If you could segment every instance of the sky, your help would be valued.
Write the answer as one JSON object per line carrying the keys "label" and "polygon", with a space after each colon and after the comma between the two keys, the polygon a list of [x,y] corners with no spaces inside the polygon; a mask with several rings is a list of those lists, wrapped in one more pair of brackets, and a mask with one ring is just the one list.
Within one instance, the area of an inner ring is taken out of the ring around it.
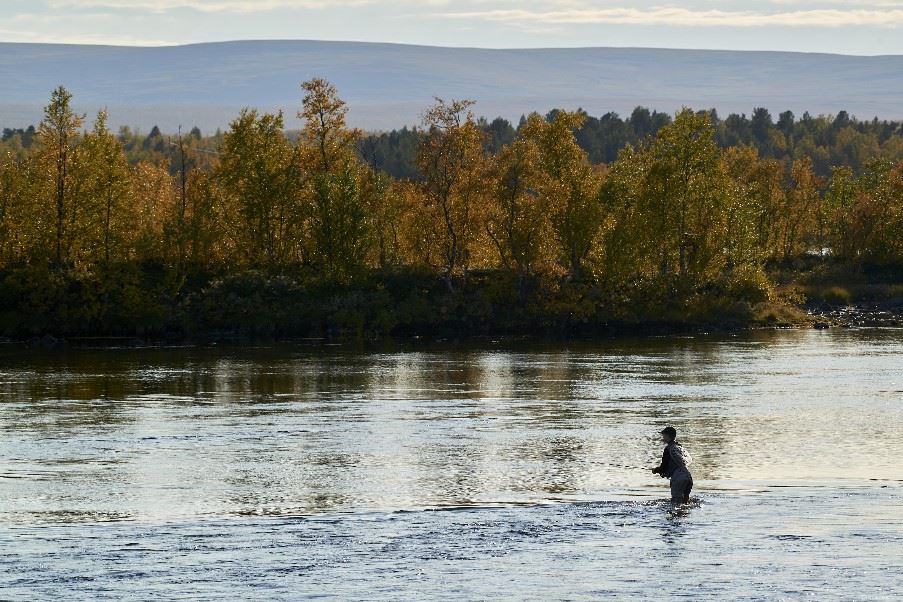
{"label": "sky", "polygon": [[732,0],[673,3],[662,0],[638,2],[590,0],[0,0],[0,41],[151,45],[166,45],[228,40],[287,39],[345,40],[501,48],[607,46],[802,51],[868,55],[903,54],[903,0]]}

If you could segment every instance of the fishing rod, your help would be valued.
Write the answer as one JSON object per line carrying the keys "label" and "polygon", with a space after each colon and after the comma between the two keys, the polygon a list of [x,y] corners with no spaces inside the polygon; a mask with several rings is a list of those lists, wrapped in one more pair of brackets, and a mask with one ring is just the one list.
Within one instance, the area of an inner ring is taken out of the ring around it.
{"label": "fishing rod", "polygon": [[634,465],[630,465],[608,462],[594,460],[592,463],[597,464],[618,468],[622,468],[634,470],[652,471],[650,467],[643,467]]}

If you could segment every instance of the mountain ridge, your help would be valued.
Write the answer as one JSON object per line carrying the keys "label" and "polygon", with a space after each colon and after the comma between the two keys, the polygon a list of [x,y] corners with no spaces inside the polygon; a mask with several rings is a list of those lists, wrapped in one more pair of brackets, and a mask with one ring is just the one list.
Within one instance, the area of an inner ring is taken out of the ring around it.
{"label": "mountain ridge", "polygon": [[51,90],[62,83],[73,92],[75,107],[90,115],[103,106],[109,109],[111,126],[127,125],[144,129],[155,125],[172,132],[179,124],[210,130],[227,125],[244,106],[286,111],[288,127],[297,125],[294,115],[301,101],[300,82],[318,75],[332,80],[349,104],[351,124],[372,130],[414,125],[434,97],[475,99],[477,114],[517,119],[522,114],[555,108],[582,109],[598,115],[611,111],[626,113],[638,105],[673,113],[682,106],[717,109],[723,116],[730,112],[747,113],[759,105],[771,110],[833,114],[843,110],[862,118],[903,119],[903,55],[870,56],[798,52],[608,47],[499,49],[445,47],[386,43],[294,40],[237,41],[149,47],[25,43],[0,43],[0,81],[6,82],[0,97],[0,127],[23,127],[37,122]]}

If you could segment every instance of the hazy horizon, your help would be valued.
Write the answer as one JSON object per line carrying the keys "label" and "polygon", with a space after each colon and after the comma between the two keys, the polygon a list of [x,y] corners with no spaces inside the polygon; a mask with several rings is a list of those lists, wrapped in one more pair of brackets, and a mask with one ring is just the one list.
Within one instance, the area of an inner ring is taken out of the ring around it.
{"label": "hazy horizon", "polygon": [[579,50],[584,49],[661,50],[750,53],[799,54],[858,57],[866,58],[903,56],[903,52],[870,54],[820,51],[804,51],[773,49],[764,49],[752,50],[695,46],[678,47],[664,46],[610,45],[508,46],[504,47],[490,46],[418,43],[409,42],[373,41],[349,39],[291,38],[236,38],[210,41],[158,44],[158,45],[104,43],[100,42],[20,42],[0,40],[0,44],[9,44],[55,46],[77,46],[132,49],[178,48],[196,46],[269,42],[306,42],[344,44],[359,44],[464,50],[507,51]]}
{"label": "hazy horizon", "polygon": [[151,48],[71,46],[63,50],[41,45],[5,44],[0,55],[0,80],[9,83],[0,104],[0,127],[23,127],[37,122],[51,90],[62,84],[72,91],[77,109],[90,113],[107,106],[112,128],[121,125],[144,128],[155,125],[172,132],[179,124],[199,126],[204,132],[228,126],[242,107],[253,106],[265,110],[285,110],[288,128],[298,125],[293,117],[301,98],[300,83],[315,76],[331,79],[351,108],[350,120],[355,126],[374,131],[416,124],[435,97],[474,99],[477,114],[516,120],[520,115],[560,108],[600,115],[612,111],[625,115],[638,105],[670,113],[684,106],[700,109],[716,108],[720,113],[749,113],[756,107],[818,115],[845,111],[860,118],[903,119],[899,102],[903,88],[903,56],[865,57],[792,53],[772,54],[739,51],[603,48],[495,50],[365,43],[298,41],[258,41]]}

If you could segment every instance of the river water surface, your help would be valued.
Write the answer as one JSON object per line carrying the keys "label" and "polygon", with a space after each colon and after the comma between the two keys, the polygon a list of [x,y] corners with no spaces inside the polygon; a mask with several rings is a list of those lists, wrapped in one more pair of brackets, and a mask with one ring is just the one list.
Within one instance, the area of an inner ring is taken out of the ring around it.
{"label": "river water surface", "polygon": [[[889,600],[903,597],[903,329],[764,332],[732,337],[669,338],[545,347],[487,343],[482,349],[432,348],[364,353],[326,347],[123,349],[40,352],[0,346],[0,599],[180,599],[590,600],[610,598]],[[677,513],[670,509],[666,482],[647,471],[662,453],[656,432],[673,423],[694,459],[694,503]]]}

